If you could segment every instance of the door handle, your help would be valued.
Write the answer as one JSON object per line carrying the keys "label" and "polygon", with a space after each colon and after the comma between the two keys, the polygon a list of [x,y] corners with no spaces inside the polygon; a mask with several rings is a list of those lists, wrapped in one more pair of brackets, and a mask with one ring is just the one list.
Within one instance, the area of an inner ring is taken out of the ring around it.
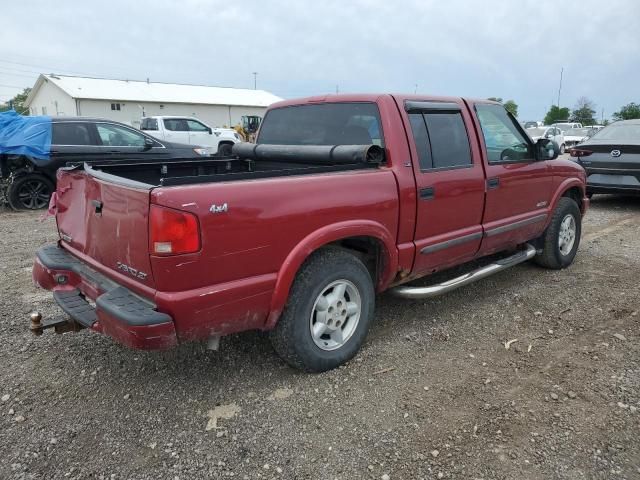
{"label": "door handle", "polygon": [[498,177],[493,177],[495,178],[489,178],[487,181],[487,185],[488,189],[495,189],[499,187],[499,185],[500,181]]}
{"label": "door handle", "polygon": [[432,200],[435,196],[435,188],[433,187],[426,187],[421,189],[420,189],[419,193],[421,201],[422,200]]}

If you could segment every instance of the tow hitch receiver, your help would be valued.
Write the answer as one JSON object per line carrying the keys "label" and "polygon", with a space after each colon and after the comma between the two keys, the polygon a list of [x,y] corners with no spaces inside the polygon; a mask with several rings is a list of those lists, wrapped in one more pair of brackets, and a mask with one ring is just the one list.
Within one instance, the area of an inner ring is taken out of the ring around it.
{"label": "tow hitch receiver", "polygon": [[33,334],[37,336],[41,335],[45,329],[52,328],[54,329],[55,333],[60,334],[67,332],[78,332],[82,327],[76,323],[69,319],[59,318],[49,320],[42,322],[42,315],[38,312],[32,312],[30,315],[30,329]]}

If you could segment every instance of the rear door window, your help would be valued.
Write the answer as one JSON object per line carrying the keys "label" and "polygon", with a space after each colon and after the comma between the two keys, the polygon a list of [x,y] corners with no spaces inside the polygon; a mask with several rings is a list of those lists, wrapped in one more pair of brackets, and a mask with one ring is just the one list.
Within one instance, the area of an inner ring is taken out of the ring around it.
{"label": "rear door window", "polygon": [[421,171],[432,169],[448,169],[472,166],[472,160],[468,136],[464,122],[460,112],[453,112],[436,111],[432,112],[410,113],[409,117]]}
{"label": "rear door window", "polygon": [[189,131],[189,127],[187,123],[184,119],[164,119],[163,121],[166,129],[170,131]]}
{"label": "rear door window", "polygon": [[384,138],[378,109],[376,103],[326,103],[278,108],[269,111],[262,123],[257,143],[266,144],[299,145],[367,145],[374,144],[384,148]]}
{"label": "rear door window", "polygon": [[53,123],[52,128],[52,144],[64,146],[77,146],[94,145],[94,144],[91,138],[89,127],[86,123],[78,122],[65,122],[61,123]]}

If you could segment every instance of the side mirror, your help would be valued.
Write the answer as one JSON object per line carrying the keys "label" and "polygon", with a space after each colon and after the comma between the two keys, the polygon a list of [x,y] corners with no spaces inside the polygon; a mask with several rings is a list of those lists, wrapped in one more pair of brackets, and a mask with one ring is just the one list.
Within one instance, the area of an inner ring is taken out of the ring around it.
{"label": "side mirror", "polygon": [[543,161],[548,160],[553,160],[559,157],[560,149],[556,142],[545,138],[546,139],[539,139],[536,143],[536,152],[537,160]]}
{"label": "side mirror", "polygon": [[212,134],[212,128],[208,127],[207,126],[207,130],[210,135]]}
{"label": "side mirror", "polygon": [[145,137],[144,145],[144,149],[147,150],[152,148],[153,146],[154,148],[155,143],[153,140],[147,137]]}

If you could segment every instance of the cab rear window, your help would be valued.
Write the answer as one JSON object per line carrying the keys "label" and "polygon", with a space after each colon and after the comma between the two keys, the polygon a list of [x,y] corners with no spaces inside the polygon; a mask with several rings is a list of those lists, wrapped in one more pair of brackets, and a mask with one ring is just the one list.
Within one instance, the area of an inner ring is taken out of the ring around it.
{"label": "cab rear window", "polygon": [[384,147],[384,141],[379,112],[376,103],[329,103],[284,107],[272,110],[268,112],[262,124],[257,142],[263,144],[294,145],[368,145],[373,144]]}

